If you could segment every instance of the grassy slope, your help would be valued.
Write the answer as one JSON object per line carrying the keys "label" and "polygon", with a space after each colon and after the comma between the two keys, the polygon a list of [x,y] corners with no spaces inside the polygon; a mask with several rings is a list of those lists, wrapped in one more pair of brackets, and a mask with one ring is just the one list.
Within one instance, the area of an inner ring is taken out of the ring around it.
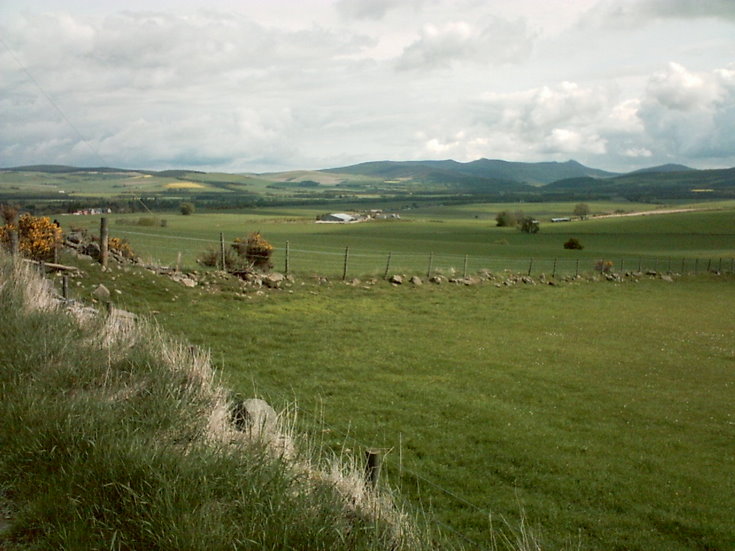
{"label": "grassy slope", "polygon": [[0,334],[0,450],[0,506],[4,512],[8,499],[14,512],[9,531],[0,531],[0,549],[24,551],[35,549],[109,549],[214,550],[235,549],[364,550],[429,548],[429,537],[415,538],[412,528],[400,534],[388,501],[379,501],[360,488],[361,475],[332,463],[345,477],[319,472],[311,444],[299,439],[308,449],[285,454],[233,429],[229,421],[225,394],[214,383],[207,356],[159,334],[151,325],[135,329],[100,316],[81,326],[51,306],[38,279],[12,270],[0,256],[0,309],[5,329]]}
{"label": "grassy slope", "polygon": [[731,410],[735,333],[731,309],[735,296],[735,280],[705,277],[666,282],[575,284],[554,288],[437,287],[397,288],[305,287],[264,296],[214,295],[158,281],[151,274],[110,280],[109,274],[101,274],[132,309],[161,311],[158,320],[167,328],[211,349],[229,384],[248,393],[254,389],[279,403],[295,400],[302,406],[304,422],[323,416],[325,441],[336,447],[356,445],[347,432],[361,443],[393,449],[387,460],[388,475],[410,495],[435,510],[438,517],[478,541],[489,541],[488,517],[421,482],[417,491],[414,472],[471,501],[482,509],[516,522],[521,506],[554,548],[581,539],[583,549],[725,549],[735,545],[731,530],[734,422]]}

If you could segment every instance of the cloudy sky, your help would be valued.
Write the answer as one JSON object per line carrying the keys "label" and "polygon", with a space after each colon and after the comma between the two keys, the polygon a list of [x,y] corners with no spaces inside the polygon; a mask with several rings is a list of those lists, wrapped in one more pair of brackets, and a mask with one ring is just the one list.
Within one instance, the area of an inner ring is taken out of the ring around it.
{"label": "cloudy sky", "polygon": [[0,166],[47,163],[156,169],[182,167],[204,170],[260,172],[301,168],[326,168],[373,160],[454,159],[467,162],[482,157],[521,161],[576,160],[595,167],[621,171],[673,162],[704,168],[735,166],[735,0],[207,0],[0,0]]}

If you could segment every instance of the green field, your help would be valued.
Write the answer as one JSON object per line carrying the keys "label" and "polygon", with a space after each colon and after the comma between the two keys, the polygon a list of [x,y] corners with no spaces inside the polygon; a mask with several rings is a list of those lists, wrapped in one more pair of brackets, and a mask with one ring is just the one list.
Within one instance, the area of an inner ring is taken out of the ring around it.
{"label": "green field", "polygon": [[[189,217],[172,213],[154,215],[157,221],[165,220],[166,227],[134,225],[141,219],[154,219],[153,215],[111,215],[111,234],[128,239],[139,254],[147,261],[175,264],[180,254],[182,266],[195,267],[197,256],[206,249],[218,247],[220,232],[228,243],[236,237],[258,230],[276,247],[273,259],[276,269],[284,270],[288,242],[290,271],[303,275],[317,274],[339,279],[343,275],[345,250],[349,246],[347,277],[382,276],[390,259],[389,271],[423,274],[433,272],[464,275],[466,261],[468,274],[483,269],[524,272],[568,274],[591,271],[597,259],[611,260],[619,271],[646,269],[684,272],[732,268],[735,238],[735,205],[732,201],[716,204],[684,205],[709,210],[650,216],[603,218],[553,224],[551,217],[568,215],[575,205],[567,203],[485,204],[409,209],[400,211],[401,220],[342,225],[318,224],[314,220],[324,209],[302,208],[260,209],[238,213],[197,213]],[[541,232],[536,235],[524,234],[513,228],[496,228],[494,220],[497,211],[519,209],[541,219]],[[593,213],[648,210],[650,204],[608,203],[590,203]],[[98,232],[99,217],[61,216],[63,227],[83,226]],[[564,250],[563,243],[571,237],[577,237],[585,247],[582,251]]]}
{"label": "green field", "polygon": [[618,549],[729,549],[735,545],[732,530],[735,419],[731,406],[735,372],[734,278],[704,275],[668,282],[653,278],[621,284],[603,282],[512,288],[448,286],[392,287],[383,282],[366,288],[333,284],[325,287],[299,281],[289,291],[243,294],[234,288],[219,293],[188,289],[144,271],[101,273],[89,266],[90,279],[75,291],[83,296],[100,280],[120,292],[118,303],[135,311],[155,311],[161,326],[210,350],[227,386],[245,395],[260,394],[281,408],[297,403],[302,423],[335,449],[361,450],[365,446],[387,448],[386,479],[439,522],[474,542],[468,548],[490,547],[490,513],[496,529],[504,520],[517,527],[522,511],[547,548]]}
{"label": "green field", "polygon": [[[735,217],[730,203],[716,210],[550,224],[542,220],[568,211],[570,204],[524,205],[525,210],[543,221],[537,236],[493,226],[494,213],[511,205],[436,207],[403,212],[401,221],[332,226],[312,223],[317,210],[275,209],[235,214],[169,215],[165,227],[140,227],[112,221],[111,232],[126,236],[144,254],[170,259],[183,248],[185,265],[223,232],[229,239],[258,229],[282,251],[288,239],[297,283],[285,292],[243,292],[232,282],[220,292],[186,288],[145,271],[103,273],[89,265],[90,279],[75,290],[82,297],[103,280],[122,306],[141,312],[158,311],[157,319],[167,329],[211,351],[227,385],[242,394],[261,394],[280,407],[299,406],[301,422],[334,449],[386,448],[386,479],[470,548],[491,546],[490,523],[517,527],[523,514],[549,548],[616,549],[726,549],[735,547],[732,530],[735,419],[731,407],[735,377],[735,278],[704,273],[707,268],[730,270],[735,253]],[[382,273],[387,250],[398,265],[411,257],[419,260],[407,268],[426,270],[427,251],[435,252],[435,270],[462,270],[463,253],[492,269],[526,268],[530,256],[540,271],[556,257],[568,267],[607,258],[660,270],[699,272],[668,282],[647,275],[620,283],[580,281],[553,287],[438,286],[342,285],[338,276],[349,244],[351,276]],[[582,251],[564,251],[560,244],[574,235],[587,247]],[[328,286],[316,284],[312,272],[334,276]],[[619,204],[598,204],[593,212],[620,210]],[[93,227],[99,221],[75,216]]]}

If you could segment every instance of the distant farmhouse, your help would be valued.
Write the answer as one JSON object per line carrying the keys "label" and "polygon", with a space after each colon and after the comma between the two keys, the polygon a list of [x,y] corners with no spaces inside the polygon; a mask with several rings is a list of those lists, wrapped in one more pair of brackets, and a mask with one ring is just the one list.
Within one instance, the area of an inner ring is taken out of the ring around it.
{"label": "distant farmhouse", "polygon": [[343,213],[331,213],[329,214],[322,215],[318,221],[322,222],[343,223],[355,222],[359,219],[349,214]]}
{"label": "distant farmhouse", "polygon": [[346,213],[333,213],[323,214],[317,217],[317,222],[324,223],[349,223],[364,222],[374,220],[400,220],[400,215],[396,213],[384,213],[382,210],[374,209],[373,210],[350,214]]}
{"label": "distant farmhouse", "polygon": [[551,218],[551,222],[553,223],[562,222],[567,222],[571,221],[571,218],[569,217],[557,217],[555,218]]}

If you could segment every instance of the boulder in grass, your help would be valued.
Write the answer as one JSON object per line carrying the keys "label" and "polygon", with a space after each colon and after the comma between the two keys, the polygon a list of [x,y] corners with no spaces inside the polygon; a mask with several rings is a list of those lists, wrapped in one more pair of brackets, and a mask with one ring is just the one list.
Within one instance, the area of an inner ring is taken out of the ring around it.
{"label": "boulder in grass", "polygon": [[236,401],[233,406],[232,411],[232,421],[237,429],[243,431],[256,435],[273,435],[276,430],[277,415],[274,409],[265,401],[261,399],[252,398],[241,401]]}

